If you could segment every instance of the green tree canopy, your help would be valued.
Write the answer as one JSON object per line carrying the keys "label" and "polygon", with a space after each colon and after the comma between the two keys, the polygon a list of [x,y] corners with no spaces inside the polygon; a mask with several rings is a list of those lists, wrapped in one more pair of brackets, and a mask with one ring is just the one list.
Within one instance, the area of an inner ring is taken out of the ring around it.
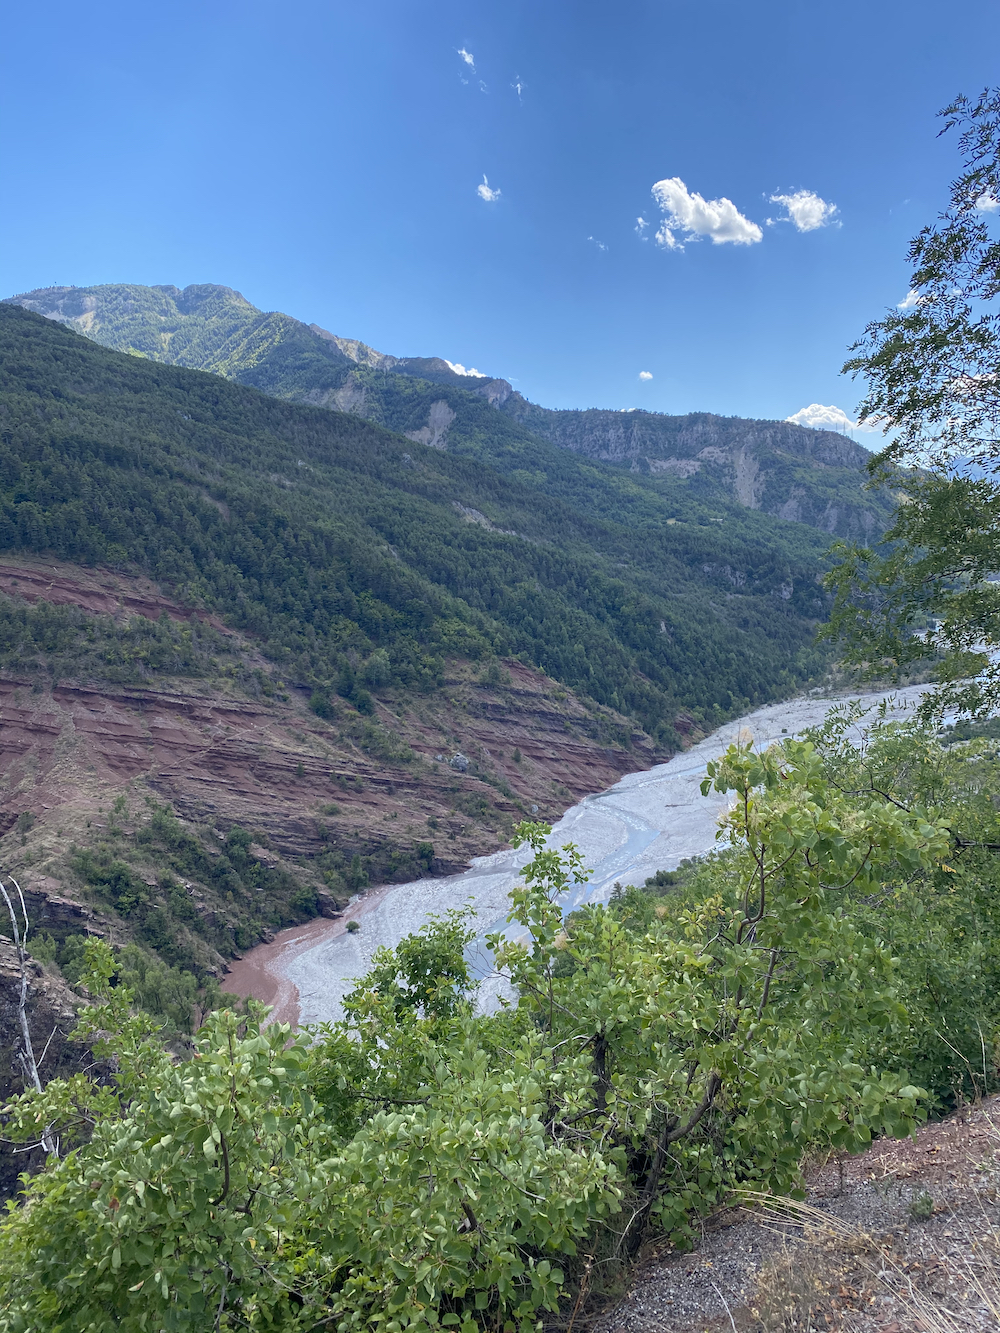
{"label": "green tree canopy", "polygon": [[841,547],[841,562],[828,578],[837,595],[829,632],[843,641],[848,658],[876,674],[935,659],[938,686],[926,703],[930,710],[952,705],[980,716],[995,710],[1000,700],[1000,669],[990,658],[1000,644],[1000,590],[993,580],[1000,567],[1000,295],[1000,89],[987,89],[976,101],[961,96],[942,112],[945,132],[958,128],[963,168],[951,187],[950,205],[935,223],[925,226],[910,245],[911,289],[905,301],[882,319],[869,324],[844,370],[867,379],[869,389],[859,411],[862,420],[880,424],[891,438],[870,465],[874,478],[894,481],[900,502],[895,521],[878,548]]}

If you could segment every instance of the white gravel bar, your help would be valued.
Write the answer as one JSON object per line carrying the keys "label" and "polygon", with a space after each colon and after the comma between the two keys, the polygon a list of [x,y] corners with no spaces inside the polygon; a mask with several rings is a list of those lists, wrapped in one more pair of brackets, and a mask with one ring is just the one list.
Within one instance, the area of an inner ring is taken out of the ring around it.
{"label": "white gravel bar", "polygon": [[[567,812],[552,831],[550,845],[577,844],[593,874],[587,884],[567,893],[566,912],[586,902],[606,902],[616,883],[641,885],[654,871],[675,869],[683,859],[713,850],[717,823],[725,799],[714,793],[704,798],[698,789],[708,762],[720,755],[744,731],[759,747],[820,723],[832,706],[847,699],[812,695],[765,707],[724,725],[697,745],[648,771],[628,775],[608,790],[587,797]],[[360,931],[324,939],[288,960],[282,973],[298,989],[301,1024],[331,1021],[340,1016],[342,998],[369,966],[376,948],[395,945],[433,915],[467,904],[473,908],[478,937],[501,927],[508,911],[508,895],[528,857],[525,851],[506,850],[475,860],[468,871],[448,878],[430,878],[383,888],[369,911],[358,900]],[[870,705],[888,697],[899,714],[914,709],[925,687],[916,686],[861,696]],[[478,942],[472,954],[477,973],[484,978],[482,1001],[488,1005],[497,984],[490,979],[489,954]]]}

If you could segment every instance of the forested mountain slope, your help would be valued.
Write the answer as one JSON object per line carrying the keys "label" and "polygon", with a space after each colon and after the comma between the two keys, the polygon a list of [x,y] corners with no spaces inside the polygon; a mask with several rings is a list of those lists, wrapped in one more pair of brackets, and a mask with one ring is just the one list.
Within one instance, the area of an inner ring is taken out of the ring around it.
{"label": "forested mountain slope", "polygon": [[224,380],[107,351],[15,306],[0,307],[4,428],[0,546],[53,553],[65,560],[127,564],[171,585],[180,598],[209,607],[259,640],[296,680],[334,689],[345,672],[378,652],[384,682],[406,689],[434,688],[441,656],[519,655],[569,686],[630,715],[669,745],[677,709],[698,708],[713,716],[790,690],[818,660],[809,645],[813,620],[824,610],[816,582],[824,543],[817,533],[738,512],[743,523],[706,523],[704,514],[668,524],[662,499],[615,472],[539,443],[563,468],[559,487],[541,491],[528,480],[410,441],[349,415],[281,403]]}
{"label": "forested mountain slope", "polygon": [[723,502],[808,524],[833,535],[866,541],[886,527],[892,499],[864,490],[866,450],[833,432],[807,430],[789,423],[722,418],[702,413],[678,417],[639,411],[553,411],[527,402],[506,380],[459,374],[443,358],[397,358],[281,314],[260,312],[233,289],[210,284],[185,287],[109,284],[95,287],[39,289],[7,300],[64,323],[107,347],[226,376],[273,395],[359,415],[449,452],[470,452],[505,471],[520,471],[533,486],[559,491],[565,482],[557,456],[537,457],[538,440],[630,470],[635,481],[675,506],[678,518],[688,506]]}
{"label": "forested mountain slope", "polygon": [[[502,842],[520,814],[554,818],[573,800],[676,749],[683,734],[799,686],[824,664],[811,633],[825,606],[817,582],[826,542],[820,533],[736,507],[690,505],[683,513],[629,475],[529,436],[494,447],[508,475],[478,458],[474,419],[463,454],[440,451],[351,415],[283,402],[220,377],[107,350],[52,321],[10,304],[0,306],[0,824],[4,865],[23,880],[36,926],[72,976],[80,938],[91,929],[133,949],[128,965],[149,1006],[181,1025],[225,960],[272,928],[334,907],[367,883],[453,869]],[[517,429],[480,398],[476,405],[502,427]],[[409,379],[415,395],[432,391],[426,380]],[[540,488],[531,468],[553,478]]]}
{"label": "forested mountain slope", "polygon": [[576,453],[610,462],[655,479],[666,495],[681,489],[704,500],[722,493],[745,506],[867,543],[883,531],[892,508],[891,497],[862,491],[869,452],[837,432],[805,429],[789,422],[747,420],[704,413],[674,416],[638,411],[633,412],[550,410],[536,406],[513,394],[502,403],[502,410],[534,433]]}

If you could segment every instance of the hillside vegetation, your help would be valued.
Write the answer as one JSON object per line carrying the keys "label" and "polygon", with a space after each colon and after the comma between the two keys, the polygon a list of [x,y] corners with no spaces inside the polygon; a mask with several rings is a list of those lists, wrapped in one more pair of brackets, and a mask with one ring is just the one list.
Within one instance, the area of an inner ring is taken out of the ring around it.
{"label": "hillside vegetation", "polygon": [[[816,727],[760,750],[742,736],[706,769],[700,788],[726,800],[715,851],[571,912],[566,893],[589,878],[578,848],[552,846],[549,823],[523,821],[514,839],[531,850],[502,929],[486,938],[508,999],[484,1013],[466,955],[475,926],[459,909],[375,955],[333,1024],[295,1035],[254,1007],[214,1011],[192,1043],[168,1052],[157,1024],[136,1005],[142,960],[92,939],[75,960],[90,995],[77,1034],[98,1056],[84,1071],[7,1099],[4,1134],[46,1160],[0,1225],[0,1332],[271,1330],[275,1333],[532,1333],[590,1327],[651,1234],[680,1252],[697,1244],[708,1210],[801,1189],[804,1162],[862,1151],[876,1135],[904,1138],[925,1118],[996,1089],[1000,1022],[1000,799],[997,548],[1000,393],[1000,251],[988,215],[1000,192],[1000,89],[945,109],[966,159],[948,211],[912,242],[914,301],[869,327],[849,366],[869,376],[867,405],[899,432],[873,467],[907,466],[906,499],[882,550],[841,547],[834,628],[862,669],[896,671],[942,651],[935,684],[909,719],[843,704]],[[434,663],[445,651],[552,653],[557,671],[617,698],[668,735],[669,711],[690,690],[718,710],[742,683],[764,689],[765,639],[775,674],[802,671],[812,547],[789,584],[790,541],[809,541],[805,525],[772,526],[743,499],[740,558],[706,508],[668,524],[658,488],[565,448],[559,485],[488,464],[433,447],[458,419],[448,382],[412,376],[415,394],[438,393],[414,442],[346,415],[279,404],[217,379],[105,351],[19,308],[2,316],[9,387],[0,460],[0,538],[10,544],[139,566],[248,629],[327,705],[335,688],[361,708],[358,667],[373,689],[436,689]],[[995,1236],[980,1206],[975,1227],[920,1245],[915,1262],[857,1232],[818,1228],[814,1250],[845,1248],[909,1296],[913,1328],[970,1326],[944,1291],[957,1271],[990,1309]],[[817,1327],[823,1285],[801,1249],[752,1317],[763,1328]],[[125,646],[196,672],[215,659],[216,639],[164,631]],[[183,833],[162,812],[132,836],[169,855],[189,854]],[[263,878],[251,845],[230,833],[227,874],[251,893]],[[43,645],[50,630],[87,635],[77,618],[21,615],[6,615]],[[737,437],[727,447],[739,487],[757,485]],[[924,1193],[910,1196],[913,1222],[949,1207]],[[970,1136],[963,1151],[988,1187],[992,1169]],[[714,1279],[716,1324],[737,1321]],[[865,1326],[891,1327],[873,1291]],[[942,712],[958,706],[965,714],[942,734]],[[682,1309],[656,1300],[654,1322]],[[87,652],[108,654],[111,627]],[[524,439],[496,436],[514,457]]]}
{"label": "hillside vegetation", "polygon": [[519,832],[535,853],[511,899],[512,935],[492,937],[499,969],[511,980],[517,1001],[493,1014],[478,1013],[464,949],[472,931],[459,911],[382,952],[346,1000],[344,1021],[308,1036],[262,1025],[260,1011],[213,1013],[186,1059],[164,1053],[155,1025],[139,1012],[106,944],[90,944],[81,962],[94,1002],[80,1028],[117,1070],[112,1085],[81,1074],[12,1100],[6,1133],[24,1143],[59,1143],[0,1233],[0,1329],[216,1329],[536,1332],[540,1318],[565,1329],[591,1293],[611,1289],[651,1228],[685,1249],[697,1239],[700,1215],[745,1187],[785,1192],[797,1186],[802,1154],[863,1149],[874,1134],[906,1135],[932,1110],[992,1085],[983,1042],[1000,1020],[995,842],[998,765],[994,744],[980,740],[945,748],[915,724],[873,725],[859,751],[847,711],[801,740],[787,740],[764,755],[737,745],[709,769],[705,784],[735,794],[719,855],[562,919],[562,891],[587,875],[574,848],[545,849],[546,825],[526,824]]}
{"label": "hillside vegetation", "polygon": [[675,416],[639,411],[554,411],[529,402],[505,380],[458,373],[440,357],[396,357],[279,313],[263,313],[230,288],[206,283],[187,287],[108,284],[87,288],[45,288],[7,299],[67,325],[104,345],[160,361],[210,371],[279,397],[357,414],[441,449],[473,456],[559,497],[577,474],[558,459],[567,450],[630,472],[634,491],[652,492],[675,518],[683,519],[692,508],[760,510],[788,521],[801,521],[832,535],[868,542],[887,527],[893,506],[889,495],[865,490],[866,451],[837,433],[804,429],[789,423],[723,418],[704,413]]}
{"label": "hillside vegetation", "polygon": [[[184,1031],[215,1001],[225,962],[275,929],[339,907],[367,884],[453,871],[506,840],[514,821],[533,808],[553,819],[575,799],[678,748],[682,734],[793,690],[825,666],[812,631],[824,608],[822,535],[733,506],[668,503],[631,476],[522,434],[481,397],[462,424],[460,452],[435,449],[350,414],[284,402],[220,377],[108,350],[16,305],[0,305],[0,629],[0,685],[6,741],[0,772],[5,863],[29,888],[44,960],[76,981],[85,931],[94,930],[130,950],[122,966],[145,1006]],[[453,389],[401,376],[417,418],[429,396]],[[436,759],[465,751],[464,773]]]}
{"label": "hillside vegetation", "polygon": [[810,640],[825,603],[817,582],[825,541],[805,526],[778,524],[748,511],[692,507],[672,524],[663,499],[614,471],[537,442],[560,462],[556,485],[547,491],[477,460],[423,446],[347,414],[282,403],[222,379],[108,351],[15,305],[0,306],[3,402],[0,437],[0,547],[136,569],[164,583],[189,604],[211,609],[257,639],[290,680],[323,692],[386,688],[434,690],[444,656],[521,656],[569,687],[632,716],[664,746],[677,746],[673,723],[681,707],[713,719],[792,690],[823,662]]}

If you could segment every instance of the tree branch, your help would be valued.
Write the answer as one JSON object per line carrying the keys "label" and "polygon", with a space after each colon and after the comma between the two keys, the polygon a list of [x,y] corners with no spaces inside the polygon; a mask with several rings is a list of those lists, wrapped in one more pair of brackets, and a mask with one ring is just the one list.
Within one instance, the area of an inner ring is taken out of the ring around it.
{"label": "tree branch", "polygon": [[229,1192],[231,1182],[228,1146],[225,1134],[220,1132],[220,1145],[223,1159],[224,1177],[223,1187],[219,1196],[215,1199],[210,1201],[212,1206],[216,1206],[222,1202]]}
{"label": "tree branch", "polygon": [[[39,1095],[43,1090],[33,1049],[26,1013],[26,1005],[28,989],[27,972],[27,956],[25,946],[29,925],[23,894],[17,881],[11,876],[10,881],[16,888],[20,903],[23,922],[23,931],[19,928],[12,901],[6,887],[0,878],[0,890],[9,912],[14,940],[18,955],[20,971],[20,994],[17,1008],[23,1046],[19,1058],[25,1072],[26,1082],[29,1077]],[[41,1143],[47,1153],[58,1157],[58,1141],[52,1137],[51,1126],[46,1126],[41,1135]]]}
{"label": "tree branch", "polygon": [[666,1147],[684,1137],[692,1131],[711,1107],[722,1085],[721,1077],[714,1070],[709,1077],[702,1100],[684,1125],[677,1127],[668,1133],[666,1141]]}

